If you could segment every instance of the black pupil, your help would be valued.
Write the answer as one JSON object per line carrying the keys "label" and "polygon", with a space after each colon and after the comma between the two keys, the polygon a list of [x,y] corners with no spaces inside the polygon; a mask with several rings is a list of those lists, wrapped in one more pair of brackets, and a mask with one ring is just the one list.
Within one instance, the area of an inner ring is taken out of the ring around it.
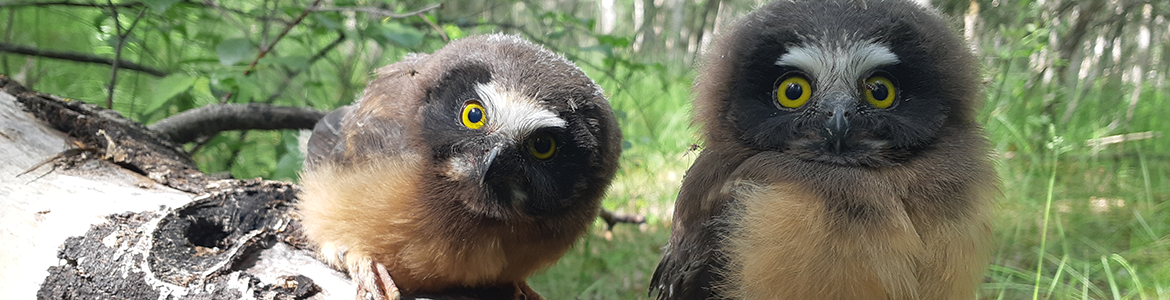
{"label": "black pupil", "polygon": [[477,107],[473,107],[468,111],[467,118],[470,123],[478,123],[482,121],[483,117],[483,110]]}
{"label": "black pupil", "polygon": [[552,151],[553,143],[551,138],[545,137],[537,137],[533,143],[533,147],[536,152],[542,154],[548,153]]}
{"label": "black pupil", "polygon": [[874,99],[879,100],[886,100],[889,95],[888,89],[886,85],[881,83],[873,83],[871,89],[871,93]]}
{"label": "black pupil", "polygon": [[794,83],[789,83],[786,88],[785,95],[787,99],[791,100],[795,100],[800,98],[803,94],[803,90],[800,84]]}

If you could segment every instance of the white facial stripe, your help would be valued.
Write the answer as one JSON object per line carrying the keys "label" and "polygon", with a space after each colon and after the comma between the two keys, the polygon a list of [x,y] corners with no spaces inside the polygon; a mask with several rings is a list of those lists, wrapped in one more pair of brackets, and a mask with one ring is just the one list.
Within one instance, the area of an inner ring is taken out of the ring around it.
{"label": "white facial stripe", "polygon": [[775,62],[776,65],[795,68],[805,71],[825,84],[848,83],[854,82],[864,73],[879,67],[897,64],[900,59],[885,46],[870,42],[862,42],[860,43],[851,43],[845,46],[834,46],[804,45],[792,48]]}
{"label": "white facial stripe", "polygon": [[491,131],[507,135],[515,139],[521,138],[541,128],[550,127],[565,127],[568,123],[553,112],[543,107],[535,100],[517,91],[497,87],[495,83],[490,82],[485,84],[476,84],[476,91],[483,102],[487,117],[487,125]]}

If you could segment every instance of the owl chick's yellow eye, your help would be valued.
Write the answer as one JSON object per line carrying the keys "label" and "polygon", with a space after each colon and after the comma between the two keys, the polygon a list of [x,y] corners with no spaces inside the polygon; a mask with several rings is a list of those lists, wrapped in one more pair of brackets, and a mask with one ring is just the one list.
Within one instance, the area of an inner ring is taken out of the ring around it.
{"label": "owl chick's yellow eye", "polygon": [[466,103],[462,109],[461,119],[464,126],[471,129],[478,129],[484,126],[486,119],[486,112],[483,106],[477,102],[473,101]]}
{"label": "owl chick's yellow eye", "polygon": [[865,95],[868,102],[873,106],[877,108],[887,108],[891,106],[895,99],[896,88],[890,79],[880,76],[873,76],[865,80]]}
{"label": "owl chick's yellow eye", "polygon": [[797,108],[805,104],[810,98],[812,90],[808,80],[800,76],[791,76],[784,80],[777,86],[776,97],[780,105],[787,108]]}
{"label": "owl chick's yellow eye", "polygon": [[530,139],[529,139],[527,144],[529,152],[536,158],[542,160],[550,159],[556,153],[557,147],[555,138],[548,135],[539,135]]}

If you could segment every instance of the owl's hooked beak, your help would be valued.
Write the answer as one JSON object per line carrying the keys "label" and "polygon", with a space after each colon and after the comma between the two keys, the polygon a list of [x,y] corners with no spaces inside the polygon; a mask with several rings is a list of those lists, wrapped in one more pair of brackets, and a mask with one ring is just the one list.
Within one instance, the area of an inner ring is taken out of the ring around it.
{"label": "owl's hooked beak", "polygon": [[826,99],[822,109],[829,112],[829,117],[825,124],[826,131],[824,135],[825,141],[824,145],[827,149],[831,149],[834,153],[841,153],[844,143],[847,139],[850,127],[848,116],[854,114],[856,100],[843,94],[835,94]]}
{"label": "owl's hooked beak", "polygon": [[475,164],[474,175],[478,178],[478,182],[481,187],[483,185],[488,171],[491,167],[492,163],[506,145],[502,143],[498,143],[493,145],[491,149]]}

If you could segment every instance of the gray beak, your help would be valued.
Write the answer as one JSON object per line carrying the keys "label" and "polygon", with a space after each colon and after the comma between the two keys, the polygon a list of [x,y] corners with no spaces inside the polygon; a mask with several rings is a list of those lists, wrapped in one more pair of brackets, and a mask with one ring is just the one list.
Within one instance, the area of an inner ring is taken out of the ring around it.
{"label": "gray beak", "polygon": [[475,176],[477,176],[479,180],[479,185],[483,185],[487,172],[490,168],[492,163],[499,154],[505,145],[502,143],[497,143],[482,157],[481,157],[476,165],[475,170]]}
{"label": "gray beak", "polygon": [[836,153],[840,153],[844,142],[848,137],[850,126],[847,116],[853,114],[855,107],[854,103],[856,100],[843,94],[832,94],[826,99],[821,109],[830,113],[825,125],[825,146]]}

